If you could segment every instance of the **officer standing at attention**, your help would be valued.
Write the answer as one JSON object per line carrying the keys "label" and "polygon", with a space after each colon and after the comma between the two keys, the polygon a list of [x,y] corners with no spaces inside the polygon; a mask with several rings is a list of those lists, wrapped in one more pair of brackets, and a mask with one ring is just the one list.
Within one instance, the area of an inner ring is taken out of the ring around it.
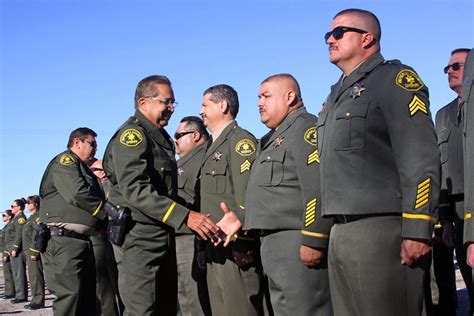
{"label": "officer standing at attention", "polygon": [[[176,250],[178,277],[178,302],[180,315],[186,316],[211,315],[206,277],[205,252],[205,242],[199,239],[196,239],[189,229],[182,229],[176,232]],[[174,136],[177,155],[181,158],[177,161],[178,185],[178,203],[194,210],[200,211],[199,173],[204,157],[209,136],[208,132],[203,122],[199,117],[192,116],[188,116],[183,118],[178,126]]]}
{"label": "officer standing at attention", "polygon": [[[208,213],[213,221],[217,221],[222,218],[221,203],[225,203],[228,207],[236,213],[243,224],[245,216],[245,195],[250,169],[255,159],[256,153],[256,140],[249,132],[239,127],[235,121],[239,108],[239,102],[237,92],[230,86],[222,84],[210,87],[204,92],[202,105],[200,114],[205,125],[212,132],[212,143],[207,150],[201,170],[201,212]],[[248,237],[240,233],[235,241],[230,242],[229,247],[217,246],[207,243],[207,278],[212,315],[250,315],[263,315],[263,283],[259,251],[259,243],[257,239]]]}
{"label": "officer standing at attention", "polygon": [[268,277],[272,308],[276,315],[332,315],[326,256],[330,230],[332,221],[321,217],[320,204],[319,161],[316,145],[317,140],[316,129],[317,117],[308,113],[304,106],[299,85],[295,78],[289,74],[277,74],[267,78],[260,85],[258,106],[261,120],[271,131],[261,138],[258,148],[258,155],[250,174],[246,196],[245,230],[251,230],[252,235],[260,235],[262,263],[265,273]]}
{"label": "officer standing at attention", "polygon": [[56,297],[53,303],[53,311],[55,315],[95,315],[95,271],[94,256],[89,236],[97,234],[100,225],[106,216],[103,207],[105,196],[97,179],[88,166],[89,160],[94,157],[97,145],[95,137],[98,135],[90,128],[82,127],[71,132],[68,143],[68,149],[53,158],[47,167],[42,179],[40,186],[41,207],[40,211],[40,222],[45,223],[50,229],[51,237],[43,254],[45,275],[48,288]]}
{"label": "officer standing at attention", "polygon": [[4,223],[4,227],[0,231],[0,250],[1,250],[3,266],[2,267],[4,278],[4,294],[3,298],[7,299],[11,299],[15,297],[15,290],[12,270],[11,269],[11,262],[9,253],[7,249],[6,241],[7,233],[11,228],[12,223],[11,221],[14,216],[11,210],[5,210],[2,215],[2,219]]}
{"label": "officer standing at attention", "polygon": [[27,203],[27,207],[31,214],[28,218],[24,226],[23,233],[23,244],[25,251],[28,268],[28,275],[32,299],[30,304],[25,305],[25,308],[33,310],[39,309],[44,307],[45,295],[45,285],[43,269],[43,265],[39,250],[35,248],[34,241],[38,228],[40,222],[39,219],[40,197],[38,195],[28,196]]}
{"label": "officer standing at attention", "polygon": [[130,232],[126,235],[123,247],[123,258],[119,266],[119,289],[125,308],[125,315],[167,315],[176,314],[177,281],[174,236],[174,229],[179,229],[184,223],[204,239],[213,236],[217,228],[208,217],[176,203],[177,185],[177,168],[173,141],[164,128],[173,114],[176,104],[170,80],[166,77],[154,75],[145,78],[138,83],[135,93],[135,114],[120,127],[109,142],[104,155],[103,166],[111,185],[108,201],[119,207],[128,207],[131,211],[133,222]]}
{"label": "officer standing at attention", "polygon": [[13,243],[8,243],[11,261],[11,266],[13,274],[15,286],[16,295],[15,299],[11,300],[12,303],[17,303],[26,302],[28,297],[28,287],[26,273],[26,259],[23,244],[23,228],[26,222],[26,217],[23,212],[25,208],[26,200],[23,198],[13,200],[12,206],[12,212],[15,216],[12,220],[12,228],[11,232],[14,236]]}
{"label": "officer standing at attention", "polygon": [[329,60],[344,72],[338,82],[333,86],[318,119],[318,148],[320,161],[323,216],[334,218],[336,224],[332,227],[328,257],[331,298],[335,315],[398,315],[420,315],[423,304],[423,281],[429,262],[428,252],[433,228],[433,212],[438,204],[440,169],[439,155],[435,132],[429,109],[428,89],[413,69],[396,61],[386,61],[380,53],[381,31],[379,21],[373,13],[358,8],[340,11],[334,18],[330,30],[324,37],[329,47]]}
{"label": "officer standing at attention", "polygon": [[449,86],[458,95],[453,101],[439,110],[436,115],[436,129],[438,137],[438,143],[441,154],[442,177],[439,204],[439,218],[441,226],[443,244],[433,244],[433,253],[434,269],[440,294],[439,303],[439,315],[456,314],[456,288],[452,248],[456,248],[456,258],[470,296],[470,305],[474,307],[472,285],[471,269],[466,263],[466,253],[467,247],[463,245],[464,207],[464,184],[462,136],[463,127],[461,102],[460,95],[465,61],[470,49],[461,48],[452,51],[448,65],[443,70],[448,76]]}

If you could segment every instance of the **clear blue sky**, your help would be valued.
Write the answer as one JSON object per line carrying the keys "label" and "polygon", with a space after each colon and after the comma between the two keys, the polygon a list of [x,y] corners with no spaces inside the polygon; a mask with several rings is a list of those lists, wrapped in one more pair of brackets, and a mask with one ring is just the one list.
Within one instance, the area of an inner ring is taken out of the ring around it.
{"label": "clear blue sky", "polygon": [[271,74],[286,72],[293,74],[299,81],[306,106],[311,113],[318,113],[331,85],[337,80],[341,71],[328,62],[328,52],[322,36],[329,29],[333,16],[342,9],[354,7],[372,10],[382,23],[382,53],[386,59],[398,59],[415,68],[430,90],[432,114],[455,97],[441,69],[447,64],[452,48],[473,47],[474,5],[472,0],[442,1],[438,0],[334,1],[231,0],[119,1],[85,0],[81,1],[1,0],[0,5],[0,85],[0,211],[9,208],[13,199],[38,193],[39,184],[47,163],[57,154],[65,149],[69,133],[80,125],[90,127],[98,133],[98,157],[102,157],[105,146],[117,127],[133,113],[133,94],[138,81],[149,74],[165,74],[171,79],[179,105],[167,129],[173,133],[181,117],[198,114],[204,90],[213,84],[224,83],[232,85],[239,93],[241,109],[237,119],[239,124],[260,138],[267,130],[260,122],[256,105],[258,88],[261,81]]}

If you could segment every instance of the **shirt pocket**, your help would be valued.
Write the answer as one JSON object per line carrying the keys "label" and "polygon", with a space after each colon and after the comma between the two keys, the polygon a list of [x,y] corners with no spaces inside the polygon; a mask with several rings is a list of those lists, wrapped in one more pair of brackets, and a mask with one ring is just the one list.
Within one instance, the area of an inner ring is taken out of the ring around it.
{"label": "shirt pocket", "polygon": [[446,128],[443,129],[441,129],[438,133],[438,144],[440,152],[440,159],[442,164],[447,162],[449,157],[449,147],[448,149],[449,143],[448,145],[449,137],[452,129]]}
{"label": "shirt pocket", "polygon": [[205,171],[206,177],[208,181],[206,181],[206,192],[214,194],[221,194],[225,192],[226,187],[226,183],[227,165],[223,163],[215,163],[212,167]]}
{"label": "shirt pocket", "polygon": [[356,103],[352,101],[350,106],[341,109],[335,113],[334,140],[334,146],[335,150],[351,150],[364,148],[366,144],[366,135],[367,115],[370,102]]}
{"label": "shirt pocket", "polygon": [[283,180],[284,176],[284,163],[286,151],[284,150],[277,151],[268,153],[262,153],[262,158],[259,163],[260,163],[260,168],[256,168],[257,185],[261,186],[277,186],[281,184]]}

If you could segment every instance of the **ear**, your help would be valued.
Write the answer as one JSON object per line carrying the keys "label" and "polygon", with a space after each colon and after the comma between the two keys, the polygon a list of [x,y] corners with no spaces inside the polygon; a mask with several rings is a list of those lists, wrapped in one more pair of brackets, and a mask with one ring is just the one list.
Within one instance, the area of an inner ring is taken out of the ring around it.
{"label": "ear", "polygon": [[220,108],[221,112],[221,113],[225,114],[227,113],[229,108],[228,104],[226,100],[221,100],[219,103]]}
{"label": "ear", "polygon": [[138,101],[138,109],[142,111],[143,112],[147,112],[148,108],[147,106],[146,99],[144,98],[140,98]]}
{"label": "ear", "polygon": [[286,100],[288,105],[291,106],[291,105],[295,104],[296,97],[296,93],[292,90],[289,90],[286,94]]}
{"label": "ear", "polygon": [[193,142],[197,143],[202,137],[201,133],[197,131],[195,131],[192,136]]}
{"label": "ear", "polygon": [[74,138],[73,143],[73,147],[80,149],[78,148],[80,148],[80,144],[83,142],[78,138]]}
{"label": "ear", "polygon": [[363,42],[362,41],[363,48],[368,48],[375,44],[376,42],[376,41],[372,33],[366,33],[361,35],[365,36],[364,37]]}

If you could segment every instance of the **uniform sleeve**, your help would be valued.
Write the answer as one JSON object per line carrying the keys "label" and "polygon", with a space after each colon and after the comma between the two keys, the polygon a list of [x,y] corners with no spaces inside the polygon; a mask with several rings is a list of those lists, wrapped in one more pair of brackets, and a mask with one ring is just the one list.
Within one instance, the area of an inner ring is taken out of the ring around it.
{"label": "uniform sleeve", "polygon": [[113,168],[117,183],[122,196],[128,205],[149,217],[162,222],[177,229],[182,225],[189,212],[187,208],[177,203],[169,197],[159,194],[152,183],[147,169],[147,165],[154,162],[150,162],[147,140],[142,130],[134,129],[128,129],[129,133],[136,139],[140,140],[137,144],[133,146],[128,143],[124,143],[120,142],[120,136],[113,140],[111,151],[113,159]]}
{"label": "uniform sleeve", "polygon": [[235,138],[233,142],[229,142],[231,146],[230,150],[229,161],[231,175],[231,179],[234,190],[234,196],[237,209],[234,211],[238,217],[243,227],[245,220],[245,195],[252,165],[256,158],[256,139],[250,134],[245,134]]}
{"label": "uniform sleeve", "polygon": [[19,217],[16,219],[14,219],[15,232],[15,236],[13,244],[13,251],[18,251],[22,250],[22,240],[23,230],[25,222],[25,218],[23,217]]}
{"label": "uniform sleeve", "polygon": [[65,163],[64,165],[61,160],[54,163],[54,169],[52,173],[54,186],[62,197],[70,204],[75,206],[89,213],[93,216],[103,220],[107,216],[103,208],[104,198],[104,194],[98,185],[96,186],[91,185],[85,177],[89,175],[83,175],[80,170],[79,161]]}
{"label": "uniform sleeve", "polygon": [[40,255],[40,251],[39,250],[35,248],[35,242],[36,236],[39,232],[39,224],[40,222],[39,217],[36,217],[34,221],[30,227],[32,231],[30,233],[30,245],[29,252],[30,250],[30,255],[35,256],[37,259]]}
{"label": "uniform sleeve", "polygon": [[300,121],[296,121],[297,126],[294,141],[291,145],[292,154],[294,157],[297,174],[301,189],[301,196],[305,209],[301,210],[301,215],[303,218],[303,225],[301,228],[302,240],[302,244],[315,248],[322,248],[327,249],[328,246],[329,234],[332,224],[332,219],[328,219],[322,218],[321,209],[321,196],[320,183],[319,160],[317,146],[316,117],[313,121],[308,119],[306,122]]}
{"label": "uniform sleeve", "polygon": [[383,109],[395,160],[400,178],[403,211],[402,216],[402,237],[405,238],[430,240],[435,218],[435,211],[437,207],[440,184],[440,161],[435,132],[429,108],[428,89],[412,69],[397,67],[391,67],[384,88],[380,90],[385,94],[378,99],[386,103],[380,105]]}

